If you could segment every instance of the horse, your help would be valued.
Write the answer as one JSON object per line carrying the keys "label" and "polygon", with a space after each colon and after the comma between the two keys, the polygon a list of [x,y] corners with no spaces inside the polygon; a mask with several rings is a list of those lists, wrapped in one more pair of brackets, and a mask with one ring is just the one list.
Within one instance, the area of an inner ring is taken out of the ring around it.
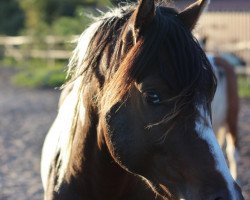
{"label": "horse", "polygon": [[45,140],[42,152],[41,169],[45,200],[64,200],[68,199],[81,200],[154,200],[175,200],[179,199],[194,200],[244,200],[241,190],[230,174],[224,157],[213,131],[211,121],[211,104],[216,86],[216,79],[211,66],[204,52],[191,32],[208,1],[200,0],[180,11],[163,4],[156,5],[153,0],[141,0],[136,4],[118,8],[106,14],[94,23],[81,35],[76,48],[69,63],[69,80],[62,93],[58,114]]}
{"label": "horse", "polygon": [[238,147],[238,131],[237,127],[239,108],[239,99],[237,85],[237,77],[232,65],[218,55],[211,53],[207,53],[207,56],[214,70],[217,80],[217,88],[212,104],[213,127],[216,134],[216,136],[221,147],[224,151],[225,156],[227,159],[230,171],[234,179],[237,180],[237,168],[239,160]]}

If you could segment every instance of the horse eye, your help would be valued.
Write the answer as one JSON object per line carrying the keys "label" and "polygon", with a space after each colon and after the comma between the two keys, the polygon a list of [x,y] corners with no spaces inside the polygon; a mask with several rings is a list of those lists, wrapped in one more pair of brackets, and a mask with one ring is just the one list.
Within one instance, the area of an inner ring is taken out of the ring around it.
{"label": "horse eye", "polygon": [[160,97],[158,93],[154,91],[147,91],[143,93],[143,96],[146,102],[150,104],[159,104],[161,101]]}

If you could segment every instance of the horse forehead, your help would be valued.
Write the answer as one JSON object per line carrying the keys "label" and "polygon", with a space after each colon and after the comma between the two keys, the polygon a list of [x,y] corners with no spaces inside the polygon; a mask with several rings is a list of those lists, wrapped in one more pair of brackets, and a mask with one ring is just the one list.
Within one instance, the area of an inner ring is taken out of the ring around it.
{"label": "horse forehead", "polygon": [[162,6],[158,6],[160,7],[157,7],[157,9],[159,12],[160,13],[157,12],[157,14],[161,14],[160,15],[161,18],[169,21],[170,17],[173,21],[178,14],[178,11],[175,9],[171,7]]}
{"label": "horse forehead", "polygon": [[141,89],[142,88],[146,88],[155,86],[160,87],[165,87],[166,85],[166,83],[159,74],[157,70],[157,68],[155,71],[151,73],[147,73],[141,81],[135,83],[137,87],[137,88]]}

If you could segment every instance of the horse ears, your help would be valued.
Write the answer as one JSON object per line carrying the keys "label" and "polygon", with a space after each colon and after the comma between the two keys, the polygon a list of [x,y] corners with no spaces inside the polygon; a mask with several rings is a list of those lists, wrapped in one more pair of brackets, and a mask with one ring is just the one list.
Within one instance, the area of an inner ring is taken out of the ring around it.
{"label": "horse ears", "polygon": [[154,0],[139,0],[139,3],[136,9],[132,15],[131,18],[131,23],[133,31],[133,34],[135,41],[139,38],[140,34],[145,28],[147,25],[151,23],[154,17],[155,13],[155,7]]}
{"label": "horse ears", "polygon": [[192,30],[195,26],[201,14],[204,9],[209,4],[210,0],[198,0],[198,1],[192,4],[185,9],[181,12],[178,15],[180,19],[181,19],[188,29]]}

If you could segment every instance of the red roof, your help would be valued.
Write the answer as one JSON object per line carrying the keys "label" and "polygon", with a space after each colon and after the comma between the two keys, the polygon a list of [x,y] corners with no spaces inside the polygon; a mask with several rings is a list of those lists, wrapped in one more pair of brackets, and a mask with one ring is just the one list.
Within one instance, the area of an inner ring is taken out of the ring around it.
{"label": "red roof", "polygon": [[[250,12],[250,0],[210,0],[210,4],[208,8],[208,11],[220,11],[237,12]],[[183,8],[185,5],[189,5],[191,3],[196,1],[194,0],[193,1],[187,0],[177,0],[176,3],[177,7]]]}

